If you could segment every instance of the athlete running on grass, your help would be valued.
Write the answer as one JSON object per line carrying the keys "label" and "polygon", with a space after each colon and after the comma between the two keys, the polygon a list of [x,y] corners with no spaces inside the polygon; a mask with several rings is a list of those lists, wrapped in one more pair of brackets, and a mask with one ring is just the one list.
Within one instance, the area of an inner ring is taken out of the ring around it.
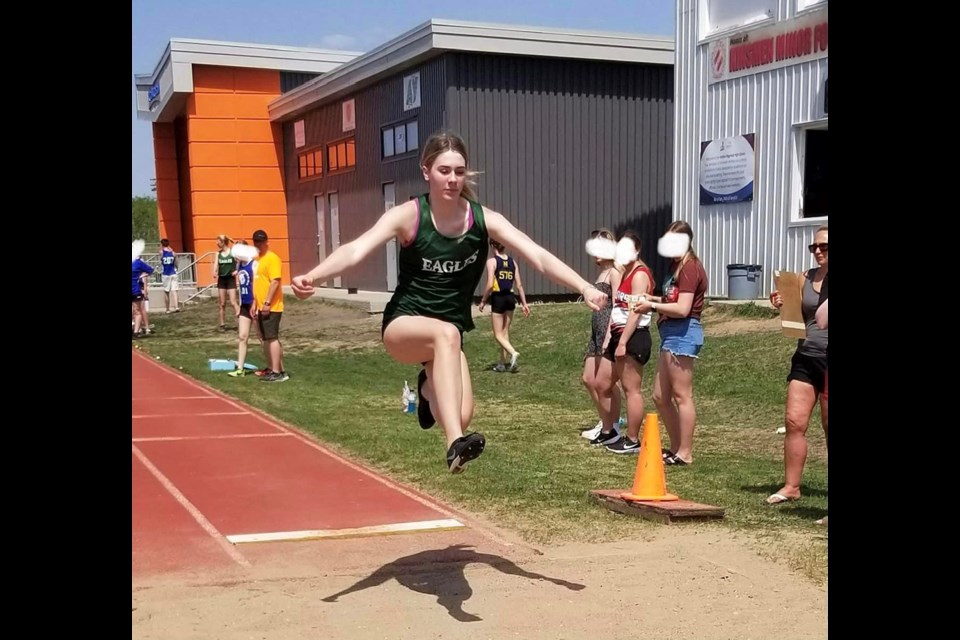
{"label": "athlete running on grass", "polygon": [[462,349],[462,334],[475,328],[471,316],[472,298],[483,273],[489,237],[512,248],[533,267],[557,283],[580,293],[588,306],[596,311],[606,303],[607,296],[511,224],[504,216],[479,204],[470,180],[476,174],[468,169],[468,156],[464,142],[455,134],[443,132],[432,135],[424,145],[421,163],[422,174],[429,187],[429,192],[386,211],[373,227],[354,240],[339,247],[310,272],[292,279],[292,290],[302,300],[314,294],[313,282],[328,280],[351,269],[395,236],[401,245],[397,287],[383,314],[382,339],[388,354],[400,363],[424,365],[418,377],[419,425],[426,430],[438,420],[446,435],[448,469],[459,474],[467,463],[481,454],[486,443],[481,433],[464,434],[475,412],[470,373]]}

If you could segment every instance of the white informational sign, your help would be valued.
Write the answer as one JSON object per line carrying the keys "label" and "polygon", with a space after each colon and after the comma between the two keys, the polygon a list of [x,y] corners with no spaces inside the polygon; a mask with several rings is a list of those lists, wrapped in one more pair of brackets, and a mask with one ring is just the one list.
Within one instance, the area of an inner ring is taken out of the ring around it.
{"label": "white informational sign", "polygon": [[755,162],[754,133],[745,135],[709,141],[701,143],[700,166],[700,205],[708,205],[752,201],[753,197],[755,170]]}
{"label": "white informational sign", "polygon": [[420,73],[418,72],[403,78],[404,104],[404,111],[421,107],[420,77]]}

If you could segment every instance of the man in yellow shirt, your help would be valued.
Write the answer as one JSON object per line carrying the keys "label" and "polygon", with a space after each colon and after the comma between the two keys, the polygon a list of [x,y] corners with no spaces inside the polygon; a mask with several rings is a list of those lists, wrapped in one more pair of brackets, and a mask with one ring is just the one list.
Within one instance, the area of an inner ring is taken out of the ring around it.
{"label": "man in yellow shirt", "polygon": [[283,296],[281,283],[282,273],[282,262],[278,255],[270,250],[268,236],[264,230],[256,230],[253,235],[253,243],[259,252],[259,256],[254,281],[254,306],[263,346],[264,355],[268,364],[260,380],[266,382],[282,382],[290,379],[283,369],[282,354],[282,346],[279,340],[279,330],[283,309]]}

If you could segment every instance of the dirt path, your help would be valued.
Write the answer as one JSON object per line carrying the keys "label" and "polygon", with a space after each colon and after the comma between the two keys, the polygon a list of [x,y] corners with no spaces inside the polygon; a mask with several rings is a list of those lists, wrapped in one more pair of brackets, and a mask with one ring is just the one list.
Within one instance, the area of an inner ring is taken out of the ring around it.
{"label": "dirt path", "polygon": [[[289,543],[243,549],[255,568],[213,576],[135,582],[133,593],[133,637],[140,639],[301,640],[326,638],[375,639],[481,638],[568,639],[685,638],[695,639],[826,638],[826,592],[781,565],[760,557],[734,534],[711,526],[694,527],[663,527],[650,540],[568,545],[536,550],[521,544],[504,545],[472,530],[366,539]],[[352,587],[356,589],[335,599],[331,596]]]}

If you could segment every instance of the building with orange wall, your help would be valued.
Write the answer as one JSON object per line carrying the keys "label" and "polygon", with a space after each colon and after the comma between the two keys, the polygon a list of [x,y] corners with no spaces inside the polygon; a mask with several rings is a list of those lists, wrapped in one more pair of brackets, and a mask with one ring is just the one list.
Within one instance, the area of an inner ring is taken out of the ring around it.
{"label": "building with orange wall", "polygon": [[[356,57],[358,53],[291,47],[172,38],[152,73],[136,76],[138,118],[152,122],[160,232],[178,250],[196,253],[197,259],[216,250],[216,237],[220,234],[249,240],[254,230],[263,228],[271,238],[271,247],[284,261],[284,283],[290,283],[290,265],[281,124],[269,121],[268,104],[287,90],[334,69]],[[197,268],[198,283],[203,286],[212,282],[209,256]]]}
{"label": "building with orange wall", "polygon": [[[139,117],[153,122],[161,232],[184,250],[206,257],[197,272],[200,285],[208,284],[217,234],[249,239],[256,228],[265,228],[284,263],[284,283],[371,227],[383,211],[425,191],[419,155],[431,133],[446,128],[460,133],[470,151],[471,163],[484,175],[477,186],[478,197],[580,272],[589,273],[595,266],[582,249],[582,236],[593,228],[632,229],[648,240],[643,255],[653,256],[655,271],[667,268],[657,262],[655,240],[672,218],[673,96],[673,40],[666,37],[431,19],[362,54],[287,47],[173,39],[153,73],[136,77]],[[393,291],[397,287],[399,246],[394,239],[354,268],[327,283],[335,288]],[[528,295],[564,295],[567,291],[537,272],[524,279]]]}

